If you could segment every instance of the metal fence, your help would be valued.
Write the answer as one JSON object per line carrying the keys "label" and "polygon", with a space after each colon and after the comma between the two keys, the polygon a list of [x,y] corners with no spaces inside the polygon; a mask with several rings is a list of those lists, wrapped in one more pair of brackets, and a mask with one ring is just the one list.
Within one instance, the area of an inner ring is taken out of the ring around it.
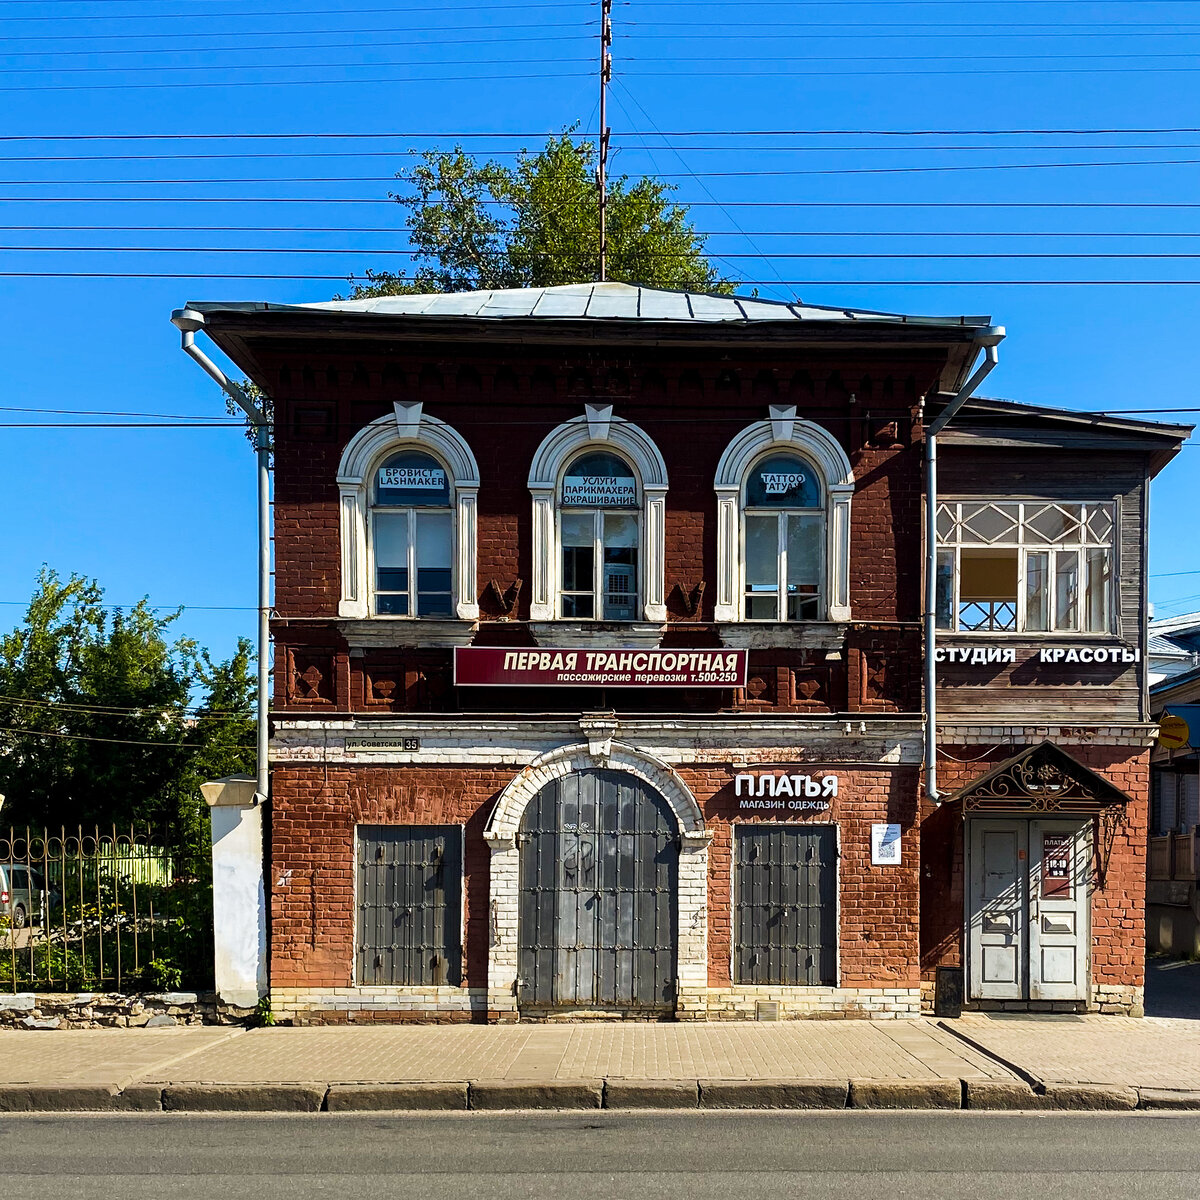
{"label": "metal fence", "polygon": [[183,870],[179,863],[197,856],[172,854],[163,838],[146,829],[109,827],[50,830],[0,829],[0,991],[200,990],[212,985],[212,911],[210,874]]}

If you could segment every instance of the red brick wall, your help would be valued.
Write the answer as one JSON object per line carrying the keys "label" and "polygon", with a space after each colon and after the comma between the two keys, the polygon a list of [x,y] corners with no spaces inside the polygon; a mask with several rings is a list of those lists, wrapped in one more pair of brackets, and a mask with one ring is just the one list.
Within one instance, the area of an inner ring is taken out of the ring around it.
{"label": "red brick wall", "polygon": [[[732,780],[725,771],[700,772],[683,769],[680,773],[694,792],[711,797],[700,802],[712,837],[709,853],[709,984],[714,987],[729,986],[733,927],[732,886],[733,864],[733,823],[781,820],[789,823],[838,824],[840,837],[839,886],[840,915],[838,941],[841,986],[903,987],[917,985],[919,850],[916,822],[918,771],[912,767],[899,769],[839,768],[839,793],[828,813],[801,816],[739,813]],[[903,826],[901,865],[872,867],[870,848],[871,823],[897,823]]]}
{"label": "red brick wall", "polygon": [[[275,987],[349,986],[352,978],[354,935],[354,826],[359,823],[465,824],[465,985],[485,986],[488,954],[489,852],[482,835],[495,798],[514,776],[512,769],[347,767],[287,766],[274,768],[272,805],[271,972]],[[841,844],[839,953],[842,986],[914,986],[918,978],[917,951],[918,834],[915,828],[917,771],[911,768],[839,770],[840,789],[829,814],[798,820],[839,823]],[[732,822],[738,812],[729,770],[683,769],[679,773],[700,800],[712,838],[709,854],[709,980],[712,987],[729,985],[732,926]],[[870,865],[870,823],[889,822],[904,825],[901,866],[885,868]],[[756,812],[754,820],[779,819]]]}
{"label": "red brick wall", "polygon": [[[857,481],[851,532],[851,594],[856,620],[871,622],[917,621],[919,612],[921,462],[919,436],[913,432],[917,401],[934,385],[940,363],[936,354],[882,357],[865,350],[856,358],[746,356],[742,364],[700,349],[685,360],[649,351],[522,351],[518,360],[509,349],[414,346],[404,358],[379,359],[379,350],[337,345],[318,363],[264,347],[261,360],[273,380],[277,411],[275,471],[276,644],[306,643],[326,660],[324,695],[289,686],[288,671],[277,672],[277,707],[349,706],[355,697],[338,682],[347,652],[332,624],[312,627],[287,622],[335,617],[340,592],[336,470],[344,444],[367,422],[386,413],[395,399],[421,397],[427,413],[452,423],[470,444],[480,465],[477,575],[484,620],[502,615],[487,587],[493,580],[502,594],[520,579],[526,583],[516,617],[527,617],[531,563],[528,467],[539,443],[557,424],[581,414],[585,400],[610,400],[616,413],[641,425],[660,448],[668,469],[665,584],[670,618],[701,638],[695,624],[712,618],[716,577],[714,471],[728,443],[746,424],[765,418],[769,402],[795,402],[801,416],[825,425],[847,450]],[[693,615],[687,608],[702,581],[706,586],[702,608]],[[890,705],[911,712],[910,697]]]}
{"label": "red brick wall", "polygon": [[[1126,811],[1126,822],[1115,839],[1104,880],[1095,879],[1092,902],[1092,983],[1141,987],[1144,979],[1145,932],[1144,919],[1149,773],[1149,752],[1096,744],[1066,748],[1073,757],[1104,776],[1134,799]],[[936,809],[923,801],[921,827],[921,962],[922,978],[933,980],[937,966],[962,966],[964,906],[963,824],[960,806],[946,805]],[[951,794],[1014,753],[1013,748],[943,746],[944,753],[966,761],[939,761],[939,788]]]}

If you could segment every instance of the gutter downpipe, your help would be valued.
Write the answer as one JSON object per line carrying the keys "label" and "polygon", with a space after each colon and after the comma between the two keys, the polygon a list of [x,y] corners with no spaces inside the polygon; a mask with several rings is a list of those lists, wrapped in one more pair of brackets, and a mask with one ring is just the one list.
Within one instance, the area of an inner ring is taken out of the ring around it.
{"label": "gutter downpipe", "polygon": [[937,786],[936,625],[937,575],[936,523],[938,487],[937,464],[937,436],[998,363],[998,344],[1006,336],[1004,327],[994,326],[980,331],[975,343],[985,349],[985,358],[934,421],[927,427],[925,437],[926,494],[925,527],[925,603],[924,607],[925,679],[925,788],[927,797],[936,805],[942,801]]}
{"label": "gutter downpipe", "polygon": [[181,332],[181,348],[211,377],[245,414],[256,430],[255,445],[257,458],[258,586],[257,704],[256,727],[256,786],[254,804],[262,804],[268,799],[269,683],[270,548],[270,446],[269,427],[264,414],[246,395],[195,343],[195,332],[204,327],[204,315],[194,310],[185,308],[172,313],[171,321]]}

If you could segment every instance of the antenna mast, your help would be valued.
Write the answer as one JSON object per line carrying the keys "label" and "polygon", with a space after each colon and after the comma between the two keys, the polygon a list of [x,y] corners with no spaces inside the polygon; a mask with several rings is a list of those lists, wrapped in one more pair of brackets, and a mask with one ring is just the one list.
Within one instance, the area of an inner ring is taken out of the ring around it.
{"label": "antenna mast", "polygon": [[612,0],[601,0],[600,72],[598,152],[597,171],[599,226],[599,282],[607,280],[607,166],[610,132],[607,123],[607,98],[608,86],[611,80],[612,62],[611,50],[612,46]]}

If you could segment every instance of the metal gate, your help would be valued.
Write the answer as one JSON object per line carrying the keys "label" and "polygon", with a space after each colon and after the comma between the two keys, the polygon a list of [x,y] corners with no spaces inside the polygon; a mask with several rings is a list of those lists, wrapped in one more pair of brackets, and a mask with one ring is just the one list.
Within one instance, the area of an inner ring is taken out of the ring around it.
{"label": "metal gate", "polygon": [[360,826],[358,832],[356,983],[363,985],[459,985],[461,978],[461,936],[460,899],[462,884],[461,829],[456,826]]}
{"label": "metal gate", "polygon": [[633,775],[600,769],[575,773],[546,785],[527,806],[521,823],[518,1003],[523,1010],[613,1009],[659,1013],[674,1009],[677,935],[676,900],[679,850],[677,822],[666,800]]}
{"label": "metal gate", "polygon": [[786,985],[836,985],[837,977],[837,852],[835,828],[828,826],[794,826],[766,823],[757,825],[740,825],[735,828],[737,876],[734,978],[736,983]]}

